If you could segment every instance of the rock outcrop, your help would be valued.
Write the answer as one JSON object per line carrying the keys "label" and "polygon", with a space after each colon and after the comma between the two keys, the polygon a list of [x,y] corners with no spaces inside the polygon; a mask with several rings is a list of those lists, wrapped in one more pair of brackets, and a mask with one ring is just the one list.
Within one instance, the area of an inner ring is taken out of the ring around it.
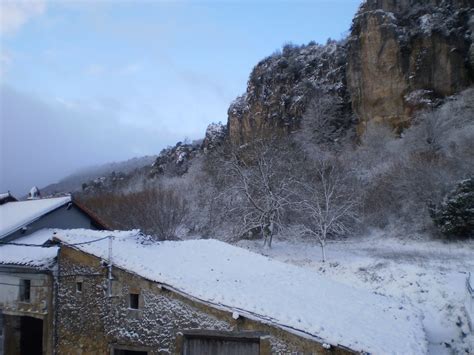
{"label": "rock outcrop", "polygon": [[348,44],[347,71],[347,81],[353,108],[360,121],[359,129],[363,129],[365,123],[372,120],[387,122],[400,129],[408,125],[414,111],[432,104],[435,100],[455,93],[472,84],[473,80],[474,54],[473,39],[474,13],[472,0],[367,0],[360,8],[354,20]]}
{"label": "rock outcrop", "polygon": [[472,85],[474,74],[474,17],[473,0],[367,0],[360,7],[354,19],[350,35],[346,41],[338,42],[330,41],[324,46],[313,43],[303,46],[286,45],[278,52],[258,63],[250,75],[246,92],[232,103],[228,111],[228,133],[232,142],[242,144],[256,136],[265,133],[290,132],[298,128],[303,114],[317,91],[323,90],[340,97],[347,106],[357,116],[359,132],[363,131],[366,123],[371,120],[390,123],[393,127],[401,130],[408,125],[415,111],[437,103],[441,99]]}
{"label": "rock outcrop", "polygon": [[284,45],[282,52],[278,52],[258,63],[251,73],[246,93],[235,100],[230,106],[228,113],[228,133],[232,142],[241,145],[253,137],[266,133],[289,132],[299,127],[301,117],[314,94],[315,90],[323,89],[343,98],[344,102],[349,102],[345,83],[346,51],[344,42],[329,41],[325,46],[312,43],[304,46]]}

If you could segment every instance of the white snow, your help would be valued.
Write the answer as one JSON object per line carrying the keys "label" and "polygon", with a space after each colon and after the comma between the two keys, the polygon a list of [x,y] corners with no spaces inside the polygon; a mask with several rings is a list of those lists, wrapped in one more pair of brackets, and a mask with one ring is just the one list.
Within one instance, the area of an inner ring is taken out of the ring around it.
{"label": "white snow", "polygon": [[[465,304],[467,315],[469,319],[469,325],[472,332],[474,333],[474,276],[472,273],[469,273],[468,277],[466,281],[466,295]],[[474,334],[473,335],[473,343],[474,343]],[[474,348],[474,344],[473,344],[473,348]]]}
{"label": "white snow", "polygon": [[276,239],[271,250],[263,248],[260,241],[240,241],[239,245],[261,253],[274,259],[300,266],[336,281],[398,299],[404,304],[413,306],[421,311],[428,342],[428,353],[450,355],[454,353],[474,354],[474,333],[468,328],[468,316],[466,312],[466,282],[467,272],[474,269],[474,241],[451,243],[422,239],[417,236],[411,236],[404,238],[396,238],[385,233],[378,233],[365,237],[353,237],[347,240],[331,242],[326,248],[328,262],[321,262],[321,253],[319,245],[315,242],[290,237],[286,240]]}
{"label": "white snow", "polygon": [[[427,344],[419,313],[408,304],[365,290],[355,288],[319,275],[315,271],[280,262],[216,240],[206,240],[170,241],[152,244],[144,242],[131,232],[114,232],[112,261],[114,265],[194,298],[230,312],[272,324],[304,336],[332,345],[342,345],[357,351],[364,351],[377,354],[426,354]],[[79,238],[98,239],[112,232],[81,230],[61,230],[54,237],[65,243],[73,243]],[[93,243],[73,246],[78,249],[104,259],[108,259],[108,239]]]}
{"label": "white snow", "polygon": [[70,196],[66,196],[64,197],[52,198],[10,202],[2,205],[0,205],[0,239],[11,233],[12,233],[36,220],[42,216],[72,201]]}
{"label": "white snow", "polygon": [[240,317],[239,313],[234,311],[232,314],[232,318],[234,319],[238,319]]}
{"label": "white snow", "polygon": [[40,197],[40,192],[38,188],[39,187],[34,186],[30,189],[28,199],[36,199]]}
{"label": "white snow", "polygon": [[0,193],[0,200],[4,199],[10,196],[10,193],[8,192],[6,193]]}
{"label": "white snow", "polygon": [[[0,245],[0,264],[17,265],[34,267],[44,269],[50,268],[54,265],[57,254],[58,248],[57,246],[49,247],[37,247],[14,245],[10,245]],[[16,239],[13,243],[38,245],[42,245],[49,240],[54,234],[54,230],[50,229],[44,229],[26,236]]]}
{"label": "white snow", "polygon": [[433,25],[432,24],[432,15],[430,14],[425,14],[419,18],[420,22],[420,26],[423,32],[429,34],[432,30]]}

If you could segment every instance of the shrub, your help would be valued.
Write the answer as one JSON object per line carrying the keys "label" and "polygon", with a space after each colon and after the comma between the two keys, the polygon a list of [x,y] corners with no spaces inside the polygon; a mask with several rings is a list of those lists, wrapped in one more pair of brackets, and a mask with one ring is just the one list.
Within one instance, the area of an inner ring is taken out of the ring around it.
{"label": "shrub", "polygon": [[435,224],[444,235],[449,238],[466,238],[474,236],[474,178],[470,178],[460,182],[453,191],[448,194],[440,205],[431,209],[431,215]]}

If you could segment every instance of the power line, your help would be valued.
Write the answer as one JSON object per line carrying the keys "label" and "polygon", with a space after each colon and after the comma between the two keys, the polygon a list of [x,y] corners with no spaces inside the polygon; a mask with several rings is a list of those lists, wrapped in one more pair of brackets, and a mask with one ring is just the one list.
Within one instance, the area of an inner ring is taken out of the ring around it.
{"label": "power line", "polygon": [[[23,286],[18,284],[14,284],[8,283],[0,282],[0,285],[14,286],[18,287],[22,287]],[[48,286],[38,285],[30,285],[29,287],[46,287]]]}
{"label": "power line", "polygon": [[[44,245],[43,243],[42,245],[38,244],[17,243],[15,242],[4,242],[0,241],[0,245],[8,245],[19,246],[34,247],[38,247],[47,248],[55,246],[54,244]],[[76,243],[72,243],[62,242],[66,245],[71,246],[75,246],[93,243],[96,242],[106,239],[114,236],[107,236],[105,237],[104,237],[89,241]]]}

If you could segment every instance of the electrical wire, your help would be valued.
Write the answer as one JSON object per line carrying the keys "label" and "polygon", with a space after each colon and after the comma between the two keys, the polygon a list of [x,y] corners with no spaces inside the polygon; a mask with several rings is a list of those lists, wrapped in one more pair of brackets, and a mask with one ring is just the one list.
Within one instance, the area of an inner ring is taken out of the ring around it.
{"label": "electrical wire", "polygon": [[[4,285],[11,286],[21,287],[22,285],[17,284],[13,284],[9,283],[0,282],[0,285]],[[28,287],[41,287],[43,288],[48,286],[36,285],[31,285]]]}
{"label": "electrical wire", "polygon": [[[29,244],[25,243],[5,242],[0,241],[0,245],[8,245],[19,246],[34,247],[38,247],[47,248],[55,246],[54,244],[49,245]],[[114,236],[107,236],[105,237],[104,237],[89,241],[76,243],[68,243],[64,242],[64,244],[70,246],[74,246],[88,244],[100,241]]]}

